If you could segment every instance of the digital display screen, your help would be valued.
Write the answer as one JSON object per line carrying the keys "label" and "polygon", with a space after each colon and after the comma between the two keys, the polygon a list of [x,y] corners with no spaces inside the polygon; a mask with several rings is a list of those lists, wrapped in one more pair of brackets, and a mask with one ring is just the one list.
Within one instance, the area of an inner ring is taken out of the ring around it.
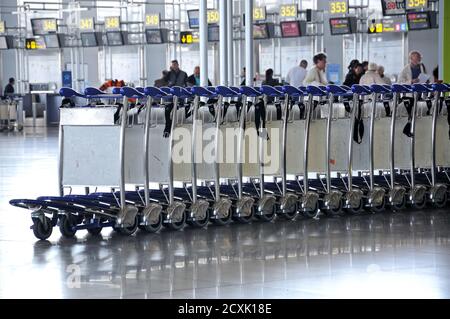
{"label": "digital display screen", "polygon": [[254,24],[253,27],[253,35],[254,39],[268,39],[269,37],[267,24]]}
{"label": "digital display screen", "polygon": [[128,33],[127,36],[127,44],[134,45],[138,44],[142,44],[143,42],[143,35],[140,33]]}
{"label": "digital display screen", "polygon": [[0,36],[0,50],[5,50],[9,49],[8,44],[7,38],[4,36]]}
{"label": "digital display screen", "polygon": [[208,41],[211,42],[218,42],[220,41],[220,37],[219,26],[209,26],[208,29]]}
{"label": "digital display screen", "polygon": [[57,23],[56,19],[50,18],[41,18],[39,19],[31,19],[32,32],[34,36],[41,36],[50,33],[56,33],[57,31]]}
{"label": "digital display screen", "polygon": [[351,22],[349,18],[331,18],[330,21],[331,34],[334,35],[341,35],[352,34],[353,32]]}
{"label": "digital display screen", "polygon": [[49,35],[44,35],[45,44],[47,49],[60,48],[60,42],[57,34],[47,34]]}
{"label": "digital display screen", "polygon": [[156,29],[158,30],[146,30],[146,40],[148,44],[159,44],[163,43],[162,34],[160,29]]}
{"label": "digital display screen", "polygon": [[124,44],[122,32],[107,32],[106,34],[107,44],[110,46],[120,46]]}
{"label": "digital display screen", "polygon": [[409,30],[422,30],[429,29],[431,28],[430,17],[428,12],[420,12],[416,13],[409,13],[407,14],[407,18]]}
{"label": "digital display screen", "polygon": [[94,47],[98,46],[98,43],[96,35],[94,32],[91,32],[87,33],[81,33],[81,39],[83,48],[84,47]]}
{"label": "digital display screen", "polygon": [[286,21],[280,23],[282,37],[300,37],[301,35],[300,26],[298,21]]}
{"label": "digital display screen", "polygon": [[406,13],[405,4],[405,0],[381,0],[382,4],[383,14],[384,16],[397,15],[402,15]]}
{"label": "digital display screen", "polygon": [[199,10],[189,10],[187,11],[188,15],[189,28],[193,29],[195,28],[199,28]]}
{"label": "digital display screen", "polygon": [[371,34],[374,33],[394,33],[407,32],[408,30],[407,24],[406,20],[404,16],[399,16],[397,17],[390,17],[378,20],[374,19],[369,24],[369,30],[367,31]]}
{"label": "digital display screen", "polygon": [[427,9],[428,7],[428,0],[406,0],[406,9],[409,10]]}

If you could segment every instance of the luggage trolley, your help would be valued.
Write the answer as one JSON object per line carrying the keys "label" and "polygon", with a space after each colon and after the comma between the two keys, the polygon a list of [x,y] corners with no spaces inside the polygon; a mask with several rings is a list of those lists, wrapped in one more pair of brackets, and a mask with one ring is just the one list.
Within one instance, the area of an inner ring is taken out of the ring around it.
{"label": "luggage trolley", "polygon": [[[245,175],[250,178],[251,182],[242,185],[242,190],[252,197],[254,201],[255,216],[259,219],[268,222],[272,221],[276,216],[277,210],[275,205],[276,201],[276,197],[265,189],[265,147],[268,142],[269,138],[265,124],[267,120],[267,99],[261,103],[258,99],[262,97],[265,90],[246,86],[240,88],[243,98],[243,104],[247,104],[247,109],[242,112],[240,120],[245,122],[246,118],[250,111],[253,111],[255,122],[255,127],[257,135],[257,147],[258,159],[256,165],[245,161]],[[247,154],[251,153],[250,143],[245,143],[243,136],[242,140],[239,136],[239,141],[244,143],[238,146],[238,153],[243,151]],[[241,134],[244,134],[244,128],[240,126]],[[258,179],[258,183],[255,183],[253,179]],[[270,87],[265,87],[267,93]],[[242,160],[241,154],[237,157]],[[277,91],[269,91],[274,94]],[[261,121],[258,128],[258,121]],[[241,192],[240,186],[239,184],[239,192]]]}
{"label": "luggage trolley", "polygon": [[[31,226],[36,237],[43,240],[47,239],[51,234],[54,226],[58,225],[63,236],[68,237],[74,236],[77,230],[86,229],[93,234],[97,234],[105,227],[111,227],[123,234],[130,235],[136,231],[138,224],[138,208],[128,203],[125,188],[125,183],[130,180],[130,173],[133,167],[138,167],[139,160],[129,155],[137,152],[131,142],[134,134],[139,134],[139,128],[128,127],[128,101],[129,97],[138,98],[144,97],[132,88],[122,88],[122,95],[103,93],[94,88],[87,88],[84,95],[80,94],[69,88],[62,88],[60,94],[66,98],[105,99],[119,100],[123,98],[122,118],[119,125],[114,124],[115,107],[85,107],[65,109],[61,109],[61,121],[59,145],[60,149],[59,160],[59,179],[60,197],[40,197],[36,200],[10,200],[11,205],[32,210],[33,227]],[[87,186],[85,195],[64,195],[64,186]],[[113,187],[112,193],[97,193],[89,194],[89,186],[102,187]],[[113,191],[116,186],[120,187],[120,192]],[[135,176],[140,176],[139,172],[135,172]]]}

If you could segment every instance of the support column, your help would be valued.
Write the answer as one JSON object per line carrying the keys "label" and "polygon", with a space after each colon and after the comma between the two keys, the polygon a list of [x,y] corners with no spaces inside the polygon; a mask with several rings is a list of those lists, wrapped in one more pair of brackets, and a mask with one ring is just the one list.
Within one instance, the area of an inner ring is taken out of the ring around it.
{"label": "support column", "polygon": [[450,2],[441,0],[439,3],[439,14],[440,18],[439,25],[439,76],[444,82],[449,83],[450,81],[450,29]]}
{"label": "support column", "polygon": [[227,45],[228,55],[227,59],[228,79],[228,85],[234,85],[234,53],[233,30],[233,1],[228,1],[227,8]]}
{"label": "support column", "polygon": [[246,86],[253,86],[254,82],[253,80],[254,76],[254,60],[253,51],[254,47],[253,32],[253,0],[245,0],[245,45],[246,67]]}
{"label": "support column", "polygon": [[228,47],[227,36],[227,21],[228,23],[227,16],[227,1],[219,1],[219,14],[220,44],[219,54],[220,66],[220,85],[227,86],[228,84],[228,67],[227,69],[228,52],[227,45]]}
{"label": "support column", "polygon": [[200,45],[200,81],[201,86],[208,86],[208,35],[207,12],[207,0],[200,0],[199,21]]}

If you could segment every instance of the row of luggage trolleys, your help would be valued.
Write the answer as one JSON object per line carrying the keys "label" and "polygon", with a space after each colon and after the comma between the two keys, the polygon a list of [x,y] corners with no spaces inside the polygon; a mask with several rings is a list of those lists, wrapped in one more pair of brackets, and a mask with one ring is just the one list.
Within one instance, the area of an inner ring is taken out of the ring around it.
{"label": "row of luggage trolleys", "polygon": [[[396,211],[409,207],[422,208],[428,205],[438,208],[446,207],[450,183],[449,101],[447,97],[450,86],[445,84],[417,85],[370,86],[284,87],[253,87],[135,88],[125,87],[106,94],[94,88],[87,88],[83,95],[69,88],[62,88],[60,94],[82,106],[62,108],[59,141],[59,196],[40,197],[34,200],[19,199],[10,201],[11,205],[31,210],[32,230],[37,238],[44,240],[51,235],[53,227],[58,226],[63,236],[72,238],[77,230],[86,229],[92,234],[99,234],[103,228],[110,227],[122,234],[131,235],[138,229],[149,232],[158,232],[163,225],[173,230],[181,230],[186,226],[203,227],[211,222],[224,226],[231,222],[248,223],[255,219],[269,222],[278,216],[290,220],[300,215],[315,219],[320,213],[333,216],[344,212],[355,214],[365,211],[379,212],[389,209]],[[180,163],[173,159],[182,132],[189,132],[188,161]],[[207,129],[211,131],[212,161],[206,161],[196,149],[207,144],[203,137]],[[225,162],[221,159],[232,147],[237,151],[233,161]],[[273,150],[272,161],[280,165],[269,165],[267,150]],[[233,128],[237,139],[228,138],[225,131]],[[246,134],[252,130],[258,134],[250,141]],[[85,188],[81,195],[72,194],[79,187]],[[255,152],[258,156],[256,161],[248,160]]]}

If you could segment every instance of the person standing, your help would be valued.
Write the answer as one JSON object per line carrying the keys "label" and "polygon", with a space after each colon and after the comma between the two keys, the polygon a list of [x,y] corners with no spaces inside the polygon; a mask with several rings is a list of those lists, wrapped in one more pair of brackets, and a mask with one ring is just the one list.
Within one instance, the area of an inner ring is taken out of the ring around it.
{"label": "person standing", "polygon": [[410,61],[401,72],[398,79],[398,83],[403,84],[415,84],[420,82],[419,78],[421,74],[426,74],[426,69],[422,61],[422,56],[420,52],[416,51],[412,51],[409,55],[409,59]]}
{"label": "person standing", "polygon": [[384,84],[388,85],[392,85],[392,82],[390,78],[385,75],[385,70],[383,66],[379,65],[377,71],[378,74],[384,83]]}
{"label": "person standing", "polygon": [[179,64],[177,60],[173,60],[171,63],[170,71],[168,73],[165,79],[167,82],[169,87],[177,86],[182,87],[186,87],[188,77],[186,72],[182,71],[179,66]]}
{"label": "person standing", "polygon": [[13,95],[15,92],[14,86],[15,84],[15,79],[10,77],[9,82],[6,86],[4,91],[4,95],[5,97],[11,95]]}
{"label": "person standing", "polygon": [[308,63],[306,60],[302,60],[299,65],[292,68],[288,73],[286,77],[286,82],[295,87],[299,87],[304,84],[303,83],[307,74],[307,71]]}
{"label": "person standing", "polygon": [[305,78],[304,83],[305,85],[309,85],[324,86],[328,84],[328,82],[325,71],[327,63],[327,58],[326,54],[322,53],[318,53],[320,54],[315,55],[313,59],[314,64],[315,64],[313,68],[312,67]]}
{"label": "person standing", "polygon": [[[191,87],[195,86],[199,86],[201,85],[200,74],[200,67],[198,66],[197,65],[194,69],[194,73],[190,76],[188,77],[187,81],[187,85]],[[208,86],[212,86],[212,84],[210,80],[208,78]]]}
{"label": "person standing", "polygon": [[274,87],[280,85],[280,83],[277,79],[273,78],[274,73],[273,69],[270,68],[266,70],[265,75],[265,79],[262,83],[262,85],[266,85]]}

